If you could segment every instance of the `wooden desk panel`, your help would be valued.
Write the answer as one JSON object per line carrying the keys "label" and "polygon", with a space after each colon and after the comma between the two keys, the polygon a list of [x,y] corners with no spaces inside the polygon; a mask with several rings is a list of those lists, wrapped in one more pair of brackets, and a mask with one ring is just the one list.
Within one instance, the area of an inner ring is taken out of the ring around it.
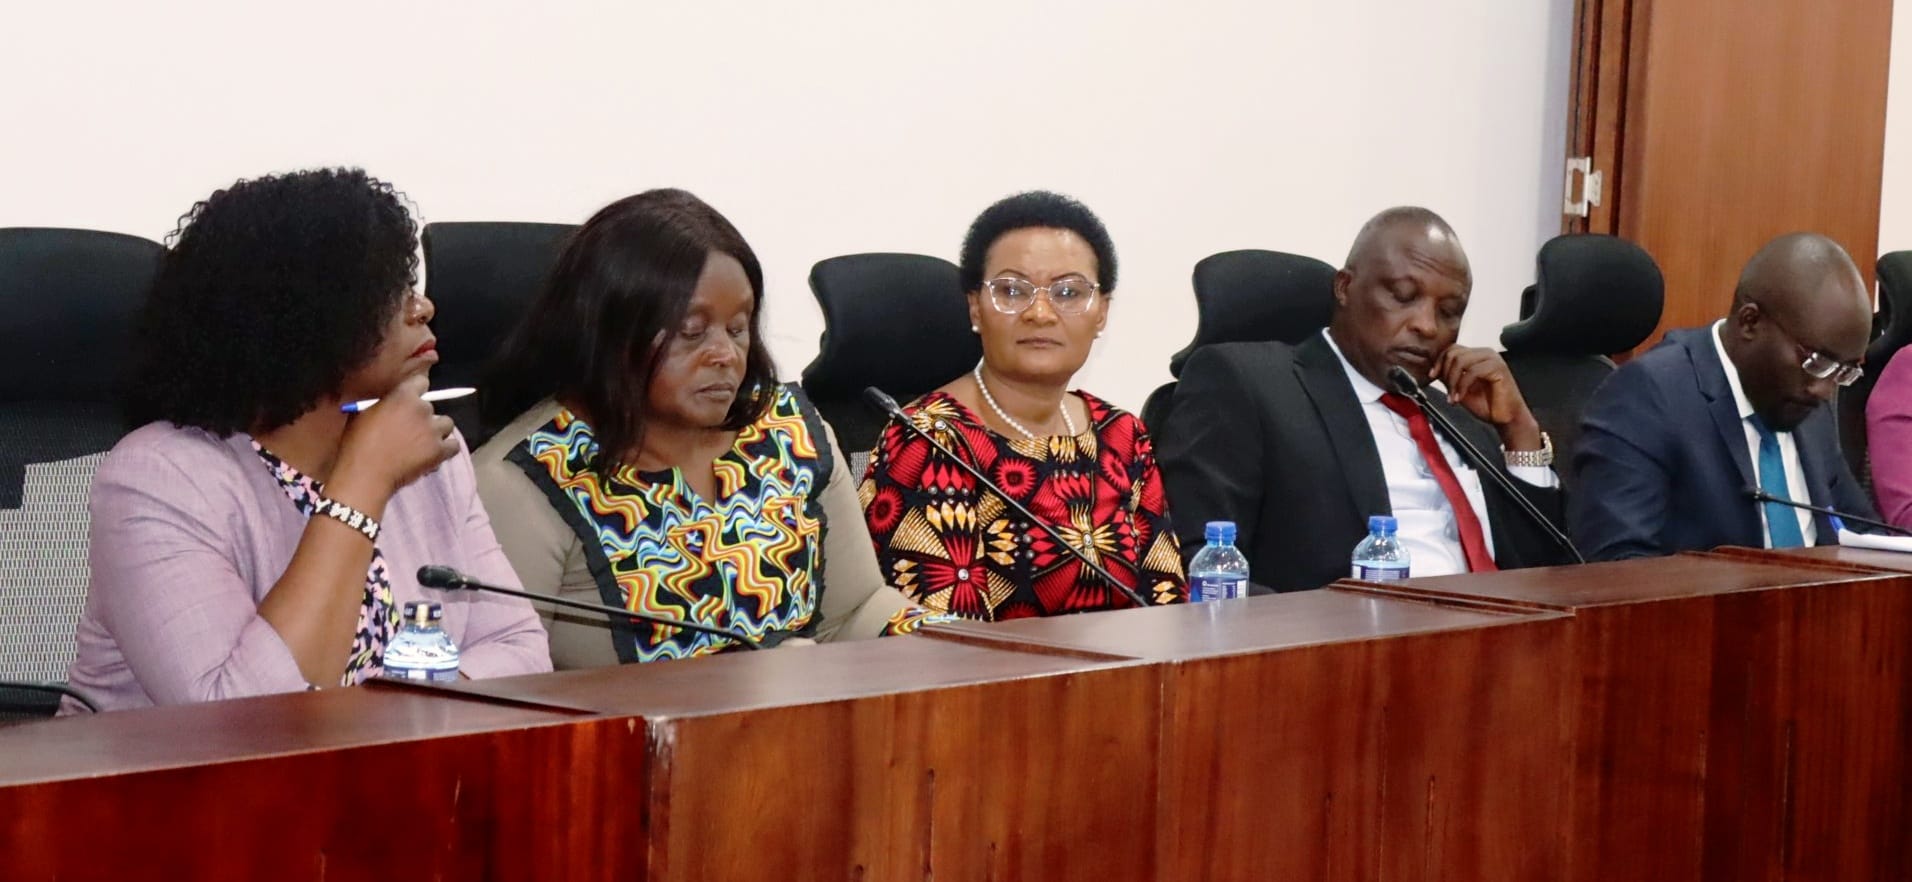
{"label": "wooden desk panel", "polygon": [[1563,684],[1551,674],[1565,665],[1566,617],[1557,613],[1462,603],[1450,605],[1356,592],[1311,591],[1188,606],[992,624],[964,623],[930,629],[927,635],[968,642],[1020,643],[1038,651],[1131,653],[1162,662],[1167,717],[1163,721],[1157,879],[1526,880],[1554,878],[1564,857],[1568,746]]}
{"label": "wooden desk panel", "polygon": [[1153,876],[1160,678],[1149,667],[1131,667],[782,708],[669,719],[653,729],[659,753],[650,815],[661,827],[649,877],[658,880],[860,879],[1147,880]]}
{"label": "wooden desk panel", "polygon": [[1570,612],[1571,664],[1559,672],[1576,696],[1572,879],[1910,879],[1904,838],[1912,823],[1907,804],[1912,668],[1912,578],[1833,569],[1821,564],[1685,555],[1660,559],[1418,580],[1390,586],[1349,586],[1416,597],[1488,600]]}
{"label": "wooden desk panel", "polygon": [[896,879],[900,878],[1144,880],[1153,878],[1156,764],[1159,744],[1160,674],[1146,665],[1097,653],[1049,654],[906,637],[458,684],[465,691],[641,716],[648,722],[651,760],[649,880]]}
{"label": "wooden desk panel", "polygon": [[[13,882],[47,879],[335,880],[409,878],[464,880],[516,878],[630,879],[643,860],[640,811],[629,795],[644,788],[643,732],[618,721],[491,705],[406,691],[360,688],[61,719],[0,728],[0,877]],[[552,823],[567,818],[591,818],[591,823]]]}

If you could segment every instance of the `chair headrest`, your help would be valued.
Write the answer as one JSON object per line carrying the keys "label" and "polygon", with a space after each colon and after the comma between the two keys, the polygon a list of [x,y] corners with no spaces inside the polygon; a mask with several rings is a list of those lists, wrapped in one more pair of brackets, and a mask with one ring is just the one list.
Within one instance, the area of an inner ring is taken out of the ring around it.
{"label": "chair headrest", "polygon": [[965,297],[955,264],[932,256],[895,253],[869,253],[828,258],[814,265],[808,280],[825,319],[817,357],[802,371],[802,384],[813,400],[859,396],[866,386],[877,385],[902,402],[939,387],[973,367],[982,357],[981,341],[970,329]]}
{"label": "chair headrest", "polygon": [[1316,258],[1259,249],[1245,249],[1214,254],[1199,261],[1193,270],[1193,286],[1198,309],[1198,325],[1194,340],[1170,359],[1170,372],[1177,377],[1186,362],[1200,346],[1229,342],[1270,341],[1298,343],[1327,326],[1334,310],[1333,283],[1336,268]]}
{"label": "chair headrest", "polygon": [[143,237],[89,230],[42,228],[0,228],[0,401],[117,402],[137,318],[155,276],[163,246]]}
{"label": "chair headrest", "polygon": [[1880,330],[1867,349],[1867,376],[1871,377],[1884,370],[1886,361],[1900,349],[1912,342],[1912,250],[1887,253],[1879,258],[1876,268],[1879,286],[1880,304],[1876,322]]}
{"label": "chair headrest", "polygon": [[1660,322],[1665,288],[1660,270],[1650,254],[1635,244],[1617,237],[1593,234],[1569,234],[1555,237],[1544,244],[1537,255],[1536,283],[1522,295],[1521,320],[1502,329],[1501,346],[1510,353],[1532,352],[1565,355],[1603,355],[1631,350],[1645,340]]}
{"label": "chair headrest", "polygon": [[505,222],[450,222],[428,224],[421,233],[427,290],[435,306],[434,330],[439,336],[440,365],[434,380],[446,385],[475,384],[484,366],[536,297],[575,225],[565,224]]}

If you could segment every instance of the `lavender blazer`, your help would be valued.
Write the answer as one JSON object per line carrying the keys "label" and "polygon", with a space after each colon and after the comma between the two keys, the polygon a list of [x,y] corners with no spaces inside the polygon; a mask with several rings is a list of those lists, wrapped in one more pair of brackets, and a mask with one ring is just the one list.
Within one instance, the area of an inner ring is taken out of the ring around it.
{"label": "lavender blazer", "polygon": [[1881,371],[1866,404],[1868,454],[1875,498],[1884,520],[1898,526],[1912,528],[1912,347],[1900,350],[1891,357]]}
{"label": "lavender blazer", "polygon": [[[78,655],[69,671],[69,683],[105,710],[186,703],[303,690],[307,684],[276,630],[258,614],[258,605],[288,566],[306,522],[241,433],[223,439],[203,431],[154,422],[127,435],[102,461],[91,487],[90,590],[77,630]],[[535,610],[525,600],[495,595],[422,589],[415,580],[421,564],[447,563],[487,582],[518,586],[478,498],[470,458],[463,450],[433,473],[397,492],[387,504],[379,546],[388,563],[395,601],[434,600],[445,607],[444,627],[461,648],[461,671],[474,679],[551,670],[547,637]],[[349,650],[350,638],[341,641],[341,656]]]}

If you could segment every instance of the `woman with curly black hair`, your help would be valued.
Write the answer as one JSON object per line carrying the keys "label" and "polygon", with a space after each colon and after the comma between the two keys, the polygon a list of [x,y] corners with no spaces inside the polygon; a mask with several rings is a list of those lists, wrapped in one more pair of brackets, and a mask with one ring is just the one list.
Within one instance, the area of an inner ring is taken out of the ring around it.
{"label": "woman with curly black hair", "polygon": [[[68,680],[104,709],[183,703],[354,684],[376,675],[405,601],[429,599],[444,605],[444,627],[460,647],[460,672],[478,678],[550,670],[547,639],[534,610],[523,600],[478,594],[447,596],[418,587],[413,574],[422,563],[449,563],[489,581],[516,584],[476,494],[471,464],[449,421],[421,399],[436,357],[432,303],[415,291],[417,228],[398,192],[361,171],[327,169],[242,180],[194,205],[165,253],[142,318],[129,416],[141,423],[103,459],[92,486],[91,587]],[[341,410],[347,402],[382,399],[354,416]]]}

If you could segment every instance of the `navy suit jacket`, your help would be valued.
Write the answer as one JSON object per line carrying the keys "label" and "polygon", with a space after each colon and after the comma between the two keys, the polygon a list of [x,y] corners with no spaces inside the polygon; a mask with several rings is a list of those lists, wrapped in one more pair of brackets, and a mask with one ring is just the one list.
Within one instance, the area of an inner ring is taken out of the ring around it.
{"label": "navy suit jacket", "polygon": [[[1579,478],[1569,503],[1570,529],[1587,560],[1607,560],[1710,549],[1724,545],[1759,547],[1766,543],[1757,503],[1746,494],[1759,483],[1736,402],[1708,327],[1669,332],[1661,344],[1617,370],[1597,391],[1586,410],[1574,460]],[[1820,407],[1792,431],[1812,504],[1876,518],[1875,509],[1842,458],[1832,408]],[[1825,515],[1815,515],[1818,544],[1836,544],[1836,534]]]}

